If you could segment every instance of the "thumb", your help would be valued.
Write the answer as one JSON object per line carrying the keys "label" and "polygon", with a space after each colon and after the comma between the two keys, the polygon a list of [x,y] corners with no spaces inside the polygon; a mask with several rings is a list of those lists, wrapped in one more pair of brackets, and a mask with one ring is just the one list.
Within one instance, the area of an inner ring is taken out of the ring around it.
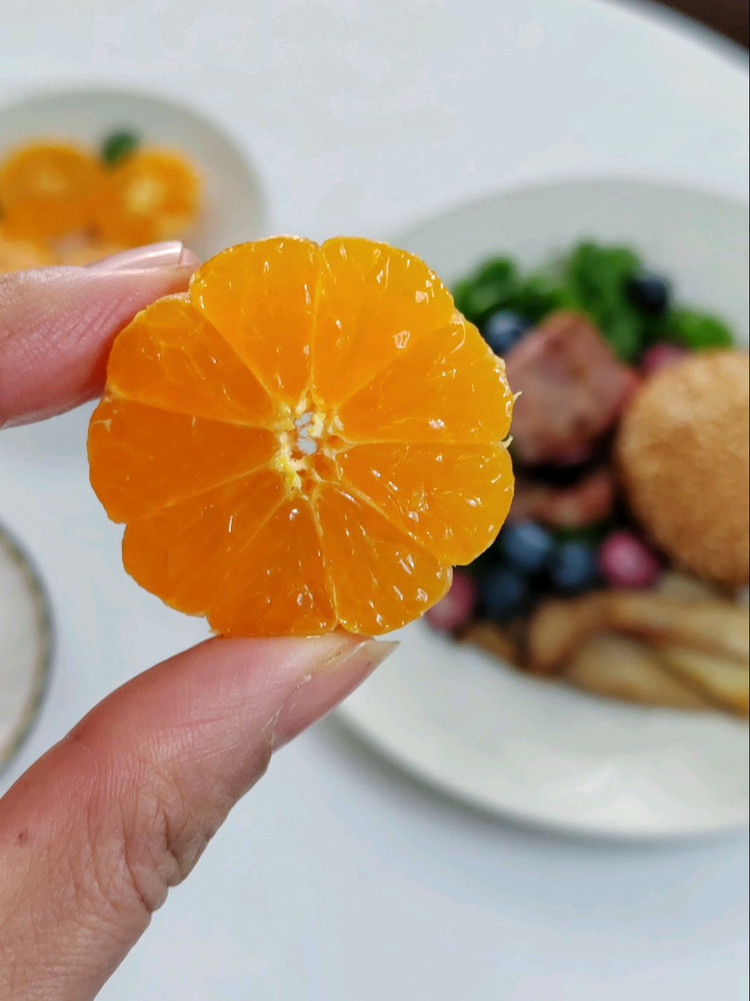
{"label": "thumb", "polygon": [[323,715],[363,680],[396,644],[337,634],[311,639],[239,640],[212,639],[140,675],[107,698],[27,772],[0,801],[0,1000],[82,1001],[93,997],[148,925],[151,913],[163,903],[169,889],[188,874],[235,802],[263,775],[272,752]]}

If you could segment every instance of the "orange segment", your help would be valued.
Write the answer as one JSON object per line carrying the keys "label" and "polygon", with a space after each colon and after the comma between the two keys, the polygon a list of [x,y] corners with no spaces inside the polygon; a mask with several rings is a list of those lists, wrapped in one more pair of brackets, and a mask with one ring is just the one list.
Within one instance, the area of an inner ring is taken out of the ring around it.
{"label": "orange segment", "polygon": [[5,225],[10,232],[32,238],[44,238],[83,228],[91,224],[103,177],[102,168],[96,159],[85,150],[69,143],[33,142],[20,148],[9,156],[0,167],[0,204]]}
{"label": "orange segment", "polygon": [[335,628],[336,620],[322,558],[320,541],[309,503],[304,497],[289,498],[258,530],[240,554],[232,570],[232,579],[224,582],[208,612],[209,621],[214,629],[226,635],[318,634]]}
{"label": "orange segment", "polygon": [[351,632],[375,634],[398,628],[421,615],[448,591],[452,575],[450,567],[426,553],[421,547],[370,506],[341,489],[331,485],[323,485],[315,497],[315,506],[321,534],[324,558],[332,584],[339,623]]}
{"label": "orange segment", "polygon": [[422,338],[406,354],[377,375],[362,389],[343,404],[338,412],[342,438],[354,441],[396,441],[416,443],[476,443],[499,444],[508,434],[514,402],[506,379],[504,364],[494,356],[474,326],[461,319],[450,326]]}
{"label": "orange segment", "polygon": [[310,241],[292,237],[279,237],[230,248],[212,259],[197,272],[191,286],[191,301],[221,334],[273,396],[295,407],[308,385],[310,372],[310,348],[321,263],[320,247]]}
{"label": "orange segment", "polygon": [[132,153],[106,172],[104,185],[97,211],[97,226],[104,240],[129,246],[135,246],[182,236],[193,222],[198,210],[200,194],[200,182],[195,168],[180,152],[166,149],[146,149]]}
{"label": "orange segment", "polygon": [[513,495],[513,482],[510,458],[506,448],[499,446],[432,446],[392,443],[357,446],[341,454],[338,458],[344,481],[359,494],[369,499],[388,520],[410,534],[431,554],[455,564],[465,564],[490,545],[498,533],[508,513]]}
{"label": "orange segment", "polygon": [[418,258],[384,244],[361,239],[336,238],[327,241],[321,246],[326,268],[324,287],[316,318],[316,332],[313,344],[313,375],[316,400],[325,405],[340,402],[371,380],[374,374],[409,351],[416,341],[448,324],[456,311],[452,298],[436,275]]}
{"label": "orange segment", "polygon": [[113,519],[126,522],[124,565],[138,581],[178,609],[205,614],[214,629],[229,635],[316,634],[340,627],[354,632],[381,633],[400,627],[423,613],[447,592],[454,562],[468,563],[491,543],[511,504],[513,477],[506,447],[513,402],[503,364],[455,310],[449,294],[424,264],[402,251],[357,239],[336,239],[320,247],[307,240],[282,237],[228,249],[201,267],[194,277],[189,296],[172,296],[145,309],[116,340],[109,363],[106,393],[90,421],[89,446],[92,484]]}
{"label": "orange segment", "polygon": [[108,364],[108,382],[111,390],[121,396],[170,411],[228,422],[268,427],[279,420],[278,410],[270,396],[217,331],[183,298],[176,296],[161,300],[139,314],[115,341]]}
{"label": "orange segment", "polygon": [[217,422],[170,412],[116,397],[103,400],[92,415],[88,443],[92,485],[113,521],[132,521],[160,508],[250,472],[271,461],[277,444],[272,432]]}
{"label": "orange segment", "polygon": [[[283,493],[283,483],[280,475],[269,470],[261,470],[157,510],[131,523],[126,530],[123,542],[123,557],[126,570],[146,589],[160,596],[169,605],[193,614],[205,614],[233,563],[237,552],[280,501]],[[199,562],[195,557],[196,551],[203,553]]]}

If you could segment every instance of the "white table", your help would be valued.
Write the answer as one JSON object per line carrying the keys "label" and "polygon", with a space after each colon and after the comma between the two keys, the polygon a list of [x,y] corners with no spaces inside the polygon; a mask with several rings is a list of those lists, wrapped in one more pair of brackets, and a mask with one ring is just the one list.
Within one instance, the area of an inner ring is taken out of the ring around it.
{"label": "white table", "polygon": [[[280,2],[274,6],[231,0],[215,5],[188,0],[170,5],[133,0],[118,7],[82,0],[64,10],[56,0],[27,0],[4,11],[0,36],[0,92],[4,97],[49,80],[148,83],[167,93],[184,93],[247,140],[267,181],[273,229],[319,237],[342,231],[384,236],[409,219],[501,182],[606,172],[677,178],[735,195],[745,192],[748,157],[746,69],[738,50],[649,7],[617,7],[601,0],[497,0]],[[102,995],[108,1001],[243,1001],[595,1001],[741,999],[746,996],[746,848],[740,836],[706,844],[650,848],[568,842],[504,825],[447,801],[385,765],[330,721],[278,755],[270,774],[234,813],[187,884],[179,888]],[[130,582],[110,559],[119,530],[108,524],[87,486],[83,450],[53,454],[60,425],[10,432],[0,439],[0,518],[25,540],[44,570],[55,604],[58,646],[52,686],[39,723],[3,787],[113,686],[153,661],[204,635],[200,625],[169,612]]]}

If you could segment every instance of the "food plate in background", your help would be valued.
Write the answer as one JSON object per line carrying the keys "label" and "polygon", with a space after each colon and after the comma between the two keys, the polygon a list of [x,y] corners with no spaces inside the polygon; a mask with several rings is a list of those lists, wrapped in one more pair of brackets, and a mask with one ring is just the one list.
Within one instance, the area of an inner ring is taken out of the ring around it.
{"label": "food plate in background", "polygon": [[11,537],[0,526],[0,773],[8,763],[35,719],[45,687],[50,665],[51,649],[51,624],[46,595],[37,573],[24,553]]}
{"label": "food plate in background", "polygon": [[[744,825],[748,814],[748,726],[718,713],[694,713],[642,707],[599,698],[527,675],[472,646],[454,643],[418,621],[400,632],[401,648],[339,711],[339,715],[382,752],[428,781],[478,806],[520,820],[580,834],[641,839],[671,838],[715,833]],[[717,314],[730,323],[742,345],[748,342],[748,219],[746,206],[722,197],[658,183],[603,180],[557,183],[498,194],[452,210],[393,238],[394,243],[418,254],[448,280],[461,277],[485,257],[504,252],[528,267],[542,265],[583,237],[632,245],[649,264],[672,277],[679,300]]]}
{"label": "food plate in background", "polygon": [[[127,130],[139,136],[143,142],[175,147],[184,152],[199,170],[202,184],[200,215],[193,230],[185,234],[185,242],[203,259],[231,245],[266,235],[267,205],[259,175],[241,146],[208,119],[184,104],[136,90],[94,87],[81,88],[39,92],[0,106],[0,158],[10,149],[28,140],[41,137],[73,140],[99,148],[106,137],[119,130]],[[91,406],[84,406],[51,422],[17,430],[13,433],[32,450],[42,454],[85,457],[86,429]]]}
{"label": "food plate in background", "polygon": [[108,135],[123,130],[134,133],[143,143],[176,148],[194,162],[201,176],[202,188],[200,217],[193,229],[185,234],[185,241],[204,259],[233,244],[265,235],[266,204],[259,175],[240,145],[207,118],[183,104],[135,90],[91,87],[35,94],[0,107],[0,156],[14,146],[35,138],[48,138],[80,142],[99,148]]}

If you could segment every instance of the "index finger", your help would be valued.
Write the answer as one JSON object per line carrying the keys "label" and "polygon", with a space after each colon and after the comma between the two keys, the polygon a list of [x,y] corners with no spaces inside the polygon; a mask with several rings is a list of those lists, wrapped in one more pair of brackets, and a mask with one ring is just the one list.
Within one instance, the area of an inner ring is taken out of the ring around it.
{"label": "index finger", "polygon": [[0,427],[33,421],[68,410],[97,395],[103,387],[108,353],[115,336],[137,312],[160,297],[185,290],[199,260],[178,241],[130,250],[88,267],[60,267],[0,275]]}

